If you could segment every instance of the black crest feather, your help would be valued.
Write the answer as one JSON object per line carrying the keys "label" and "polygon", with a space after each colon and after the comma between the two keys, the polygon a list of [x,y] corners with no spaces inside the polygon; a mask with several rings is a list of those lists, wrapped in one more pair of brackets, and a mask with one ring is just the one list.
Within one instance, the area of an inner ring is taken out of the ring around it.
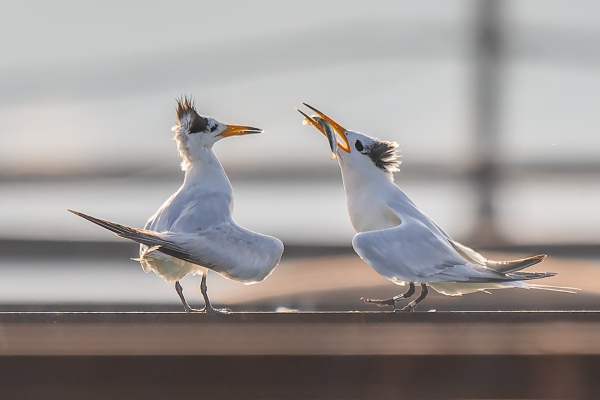
{"label": "black crest feather", "polygon": [[177,107],[176,112],[178,125],[185,129],[190,133],[196,133],[204,131],[208,124],[207,119],[199,115],[196,111],[193,98],[185,96],[177,100]]}
{"label": "black crest feather", "polygon": [[399,167],[401,163],[398,159],[397,149],[398,145],[396,142],[382,141],[378,140],[368,145],[363,153],[368,155],[369,157],[377,167],[387,172],[392,172],[399,171]]}

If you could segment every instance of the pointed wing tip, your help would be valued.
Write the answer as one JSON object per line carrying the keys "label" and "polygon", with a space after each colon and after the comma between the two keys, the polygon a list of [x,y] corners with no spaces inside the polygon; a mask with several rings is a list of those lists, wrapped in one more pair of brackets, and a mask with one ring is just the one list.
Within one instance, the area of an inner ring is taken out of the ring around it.
{"label": "pointed wing tip", "polygon": [[68,209],[66,210],[73,214],[85,219],[94,218],[85,214],[71,209]]}

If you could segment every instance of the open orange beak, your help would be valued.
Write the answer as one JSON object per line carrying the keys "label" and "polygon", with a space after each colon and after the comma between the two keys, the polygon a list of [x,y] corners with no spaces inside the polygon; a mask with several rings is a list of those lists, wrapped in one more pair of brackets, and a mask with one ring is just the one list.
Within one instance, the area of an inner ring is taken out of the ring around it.
{"label": "open orange beak", "polygon": [[[309,108],[317,114],[317,116],[329,123],[332,128],[337,135],[336,136],[337,141],[340,148],[346,152],[350,154],[350,145],[345,135],[346,129],[325,114],[321,112],[315,108],[305,103],[301,103]],[[297,109],[305,118],[305,122],[312,125],[318,129],[321,133],[327,137],[327,134],[324,129],[319,122],[312,117]]]}
{"label": "open orange beak", "polygon": [[252,127],[239,125],[226,125],[227,129],[217,135],[218,136],[227,137],[234,136],[238,136],[250,134],[255,134],[263,132],[263,130],[259,128]]}

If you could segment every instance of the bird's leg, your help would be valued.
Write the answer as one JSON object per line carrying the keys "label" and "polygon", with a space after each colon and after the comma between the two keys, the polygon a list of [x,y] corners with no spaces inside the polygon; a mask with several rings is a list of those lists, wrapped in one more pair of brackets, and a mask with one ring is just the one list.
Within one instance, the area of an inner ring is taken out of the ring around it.
{"label": "bird's leg", "polygon": [[416,299],[412,301],[406,306],[400,311],[403,311],[412,312],[422,300],[426,297],[428,293],[428,289],[426,284],[422,282],[421,287],[421,291],[419,295]]}
{"label": "bird's leg", "polygon": [[370,304],[374,304],[380,307],[392,306],[396,309],[395,305],[397,301],[411,297],[415,291],[415,287],[413,282],[409,282],[409,289],[404,293],[393,297],[388,299],[375,299],[361,298],[364,302]]}
{"label": "bird's leg", "polygon": [[203,274],[201,280],[200,289],[205,301],[205,307],[201,310],[208,313],[227,314],[231,313],[231,310],[226,308],[222,309],[217,309],[213,308],[208,297],[206,279],[207,281],[207,274]]}
{"label": "bird's leg", "polygon": [[194,309],[190,307],[185,298],[183,294],[183,290],[179,282],[180,281],[176,281],[175,286],[176,291],[180,298],[184,307],[186,313],[194,312],[198,312],[202,310],[200,310]]}

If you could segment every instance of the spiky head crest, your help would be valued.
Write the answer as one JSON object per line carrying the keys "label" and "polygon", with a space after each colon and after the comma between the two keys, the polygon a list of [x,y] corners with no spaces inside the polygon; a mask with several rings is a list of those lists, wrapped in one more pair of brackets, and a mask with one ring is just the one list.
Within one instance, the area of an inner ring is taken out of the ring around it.
{"label": "spiky head crest", "polygon": [[376,166],[384,171],[392,173],[400,170],[401,161],[399,160],[398,145],[396,142],[392,142],[380,140],[374,140],[373,142],[368,144],[362,154],[367,154],[372,161]]}
{"label": "spiky head crest", "polygon": [[208,120],[198,114],[195,108],[195,103],[192,97],[185,96],[177,99],[177,106],[176,110],[177,122],[180,128],[187,133],[196,133],[204,131],[208,125]]}

